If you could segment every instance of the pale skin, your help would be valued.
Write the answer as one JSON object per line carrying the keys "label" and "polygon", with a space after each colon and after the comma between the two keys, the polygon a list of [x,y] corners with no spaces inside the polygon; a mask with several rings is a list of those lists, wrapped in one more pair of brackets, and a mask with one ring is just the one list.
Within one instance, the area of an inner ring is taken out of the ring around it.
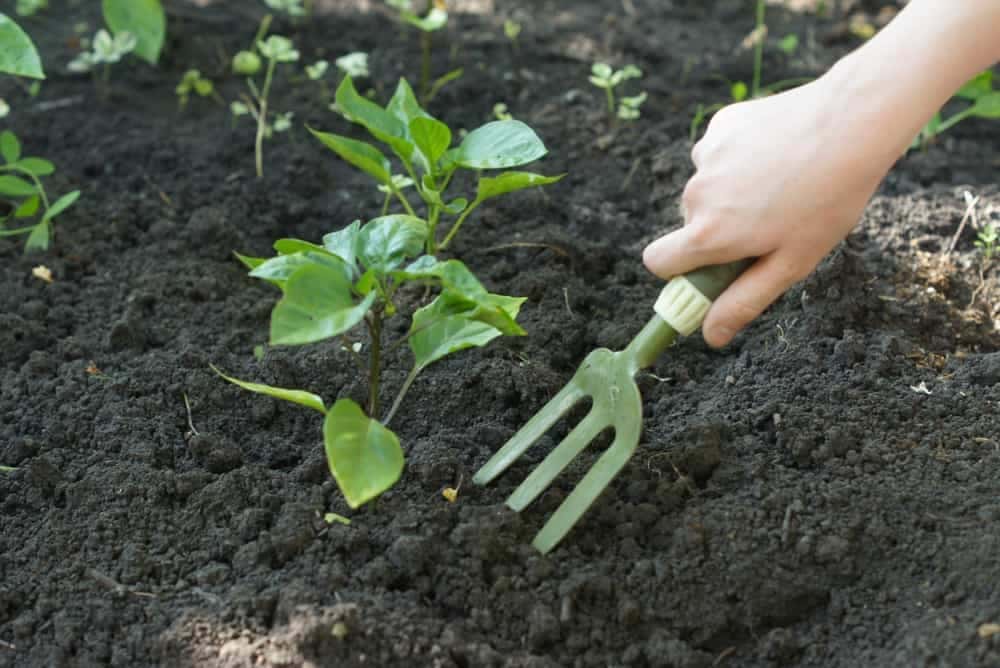
{"label": "pale skin", "polygon": [[1000,60],[1000,0],[912,0],[888,26],[814,82],[781,94],[732,105],[717,112],[691,154],[696,170],[681,196],[685,226],[651,243],[642,254],[648,270],[665,279],[704,266],[750,257],[760,258],[715,301],[703,324],[703,336],[710,346],[722,347],[794,284],[805,277],[855,226],[880,182],[929,119],[966,80]]}

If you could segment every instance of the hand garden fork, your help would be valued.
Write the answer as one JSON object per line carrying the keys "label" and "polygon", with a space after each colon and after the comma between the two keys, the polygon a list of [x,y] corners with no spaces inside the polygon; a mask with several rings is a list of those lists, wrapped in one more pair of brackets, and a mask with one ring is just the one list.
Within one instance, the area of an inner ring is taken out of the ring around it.
{"label": "hand garden fork", "polygon": [[505,503],[518,513],[535,499],[595,437],[608,428],[614,429],[614,440],[534,538],[533,546],[545,555],[559,543],[631,458],[638,444],[642,427],[642,399],[634,378],[638,371],[649,366],[681,335],[688,336],[699,328],[711,304],[754,260],[748,259],[731,263],[706,267],[672,279],[664,288],[654,307],[655,315],[624,350],[615,352],[602,348],[590,353],[564,388],[524,425],[473,477],[474,483],[485,486],[504,471],[573,406],[586,397],[593,399],[590,411],[512,493]]}

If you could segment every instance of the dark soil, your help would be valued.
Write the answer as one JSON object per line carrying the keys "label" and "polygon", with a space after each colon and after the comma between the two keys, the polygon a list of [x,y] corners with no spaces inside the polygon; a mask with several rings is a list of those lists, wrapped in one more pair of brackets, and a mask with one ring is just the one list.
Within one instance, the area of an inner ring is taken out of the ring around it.
{"label": "dark soil", "polygon": [[[402,481],[376,502],[351,513],[327,472],[316,414],[225,385],[208,367],[211,362],[240,377],[337,396],[363,397],[366,387],[339,346],[268,350],[257,360],[277,291],[246,276],[231,251],[263,256],[280,236],[311,239],[379,210],[379,195],[369,183],[311,140],[302,125],[347,132],[307,79],[278,85],[276,107],[296,111],[296,129],[267,144],[265,180],[254,179],[251,122],[232,127],[226,109],[199,99],[178,115],[172,88],[189,66],[215,77],[227,101],[240,94],[240,82],[224,75],[226,57],[252,39],[258,3],[228,2],[203,10],[171,3],[170,45],[158,70],[132,63],[115,68],[110,101],[100,101],[90,80],[65,76],[74,20],[98,21],[97,4],[53,2],[47,14],[23,23],[42,46],[51,77],[34,101],[5,83],[13,127],[29,151],[56,161],[53,190],[83,189],[81,202],[59,221],[55,246],[47,255],[24,257],[14,241],[0,241],[0,463],[17,469],[0,477],[0,666],[770,666],[998,666],[1000,658],[1000,577],[1000,353],[998,268],[984,263],[967,227],[950,256],[944,255],[965,211],[963,189],[981,196],[979,218],[1000,217],[1000,192],[994,187],[1000,136],[989,122],[967,122],[942,141],[901,161],[848,241],[727,349],[713,352],[696,336],[671,349],[641,383],[646,409],[644,440],[629,466],[558,549],[542,558],[529,540],[601,450],[593,447],[533,506],[518,516],[504,507],[505,497],[567,429],[564,424],[492,487],[472,487],[471,474],[564,383],[587,351],[624,345],[647,319],[659,286],[638,261],[643,244],[679,222],[675,202],[689,172],[688,122],[696,105],[726,98],[719,76],[749,78],[749,55],[734,48],[753,25],[749,3],[668,0],[512,2],[493,14],[486,0],[459,2],[446,39],[439,40],[435,71],[462,64],[467,70],[431,107],[454,127],[485,123],[498,100],[536,128],[552,152],[537,170],[570,175],[556,187],[512,197],[474,217],[456,249],[494,290],[529,297],[521,320],[531,335],[458,355],[426,371],[394,422],[409,457]],[[419,62],[417,44],[361,1],[336,3],[308,26],[276,25],[295,38],[307,62],[356,50],[371,51],[372,84],[382,97]],[[769,48],[765,80],[819,73],[850,47],[828,19],[773,10],[772,38],[799,31],[802,49],[790,59]],[[596,58],[641,65],[650,99],[640,121],[609,133],[598,94],[585,80]],[[515,56],[499,29],[508,14],[526,24]],[[401,354],[387,376],[388,392],[399,386],[408,360]],[[53,270],[51,285],[31,276],[38,263]],[[351,516],[350,526],[322,521],[328,511]],[[455,504],[441,497],[447,486],[461,487]]]}

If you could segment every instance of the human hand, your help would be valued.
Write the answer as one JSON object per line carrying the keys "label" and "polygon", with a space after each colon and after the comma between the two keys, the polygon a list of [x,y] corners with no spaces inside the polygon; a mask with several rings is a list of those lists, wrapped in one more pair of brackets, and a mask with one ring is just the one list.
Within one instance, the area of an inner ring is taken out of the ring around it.
{"label": "human hand", "polygon": [[651,243],[642,255],[648,270],[665,279],[704,266],[750,257],[760,258],[715,301],[703,324],[704,339],[715,348],[724,345],[795,283],[804,278],[855,225],[879,183],[898,155],[863,140],[862,134],[853,134],[852,110],[837,98],[840,92],[829,81],[822,79],[785,93],[725,107],[714,116],[703,139],[693,149],[692,158],[697,171],[686,186],[681,202],[686,226]]}

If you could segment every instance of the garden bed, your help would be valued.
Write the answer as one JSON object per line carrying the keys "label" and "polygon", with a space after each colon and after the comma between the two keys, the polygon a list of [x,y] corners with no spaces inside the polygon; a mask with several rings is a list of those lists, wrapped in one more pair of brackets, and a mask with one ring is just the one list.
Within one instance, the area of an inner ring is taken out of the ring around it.
{"label": "garden bed", "polygon": [[[717,77],[749,77],[750,56],[736,47],[753,25],[748,2],[461,0],[435,55],[435,72],[463,65],[466,75],[444,89],[430,110],[456,128],[488,122],[496,101],[536,129],[550,151],[538,171],[569,174],[557,185],[514,195],[471,219],[455,248],[491,290],[528,297],[520,321],[530,335],[449,357],[421,375],[394,422],[408,459],[402,480],[375,502],[351,512],[329,474],[317,418],[303,408],[240,391],[211,372],[212,363],[241,378],[361,400],[368,390],[337,345],[253,350],[265,342],[277,290],[248,276],[231,252],[265,256],[277,237],[312,239],[379,211],[382,197],[369,182],[319,145],[301,125],[347,133],[348,122],[327,110],[314,83],[302,78],[275,91],[279,109],[295,111],[295,128],[266,145],[266,177],[254,179],[252,123],[232,124],[227,109],[198,98],[179,114],[172,88],[190,66],[214,77],[227,101],[238,96],[241,82],[225,74],[229,55],[248,44],[262,13],[255,3],[226,2],[204,9],[168,2],[169,42],[159,69],[133,63],[115,68],[111,100],[101,101],[89,79],[63,75],[73,20],[98,25],[100,7],[70,10],[54,0],[52,10],[23,25],[39,43],[51,76],[35,101],[3,89],[16,112],[8,119],[29,152],[55,161],[57,187],[84,191],[77,205],[58,221],[52,251],[25,257],[15,241],[0,240],[0,464],[17,468],[0,478],[0,666],[765,666],[1000,665],[1000,512],[1000,272],[974,246],[971,228],[945,253],[966,210],[963,190],[980,195],[979,216],[1000,216],[996,126],[974,120],[896,166],[851,237],[731,345],[715,352],[694,336],[671,349],[641,382],[645,432],[636,456],[562,545],[545,558],[531,549],[530,539],[602,450],[593,446],[529,510],[514,515],[502,501],[567,429],[562,424],[493,486],[476,488],[470,477],[567,379],[588,350],[624,346],[648,318],[660,285],[640,264],[643,245],[680,222],[675,203],[690,172],[688,126],[697,104],[724,101],[728,89]],[[415,76],[419,47],[371,2],[318,2],[323,12],[307,25],[275,24],[311,60],[359,50],[371,53],[372,86],[383,101],[401,76]],[[773,9],[772,35],[801,34],[796,56],[768,53],[764,75],[771,80],[819,73],[852,45],[830,20]],[[640,120],[611,129],[586,74],[597,59],[640,65],[649,97]],[[500,27],[511,14],[525,25],[515,54]],[[384,380],[391,392],[403,382],[408,352]],[[39,263],[52,270],[51,285],[31,275]],[[350,517],[351,525],[323,521],[329,511]],[[460,490],[453,504],[441,496],[447,486]]]}

